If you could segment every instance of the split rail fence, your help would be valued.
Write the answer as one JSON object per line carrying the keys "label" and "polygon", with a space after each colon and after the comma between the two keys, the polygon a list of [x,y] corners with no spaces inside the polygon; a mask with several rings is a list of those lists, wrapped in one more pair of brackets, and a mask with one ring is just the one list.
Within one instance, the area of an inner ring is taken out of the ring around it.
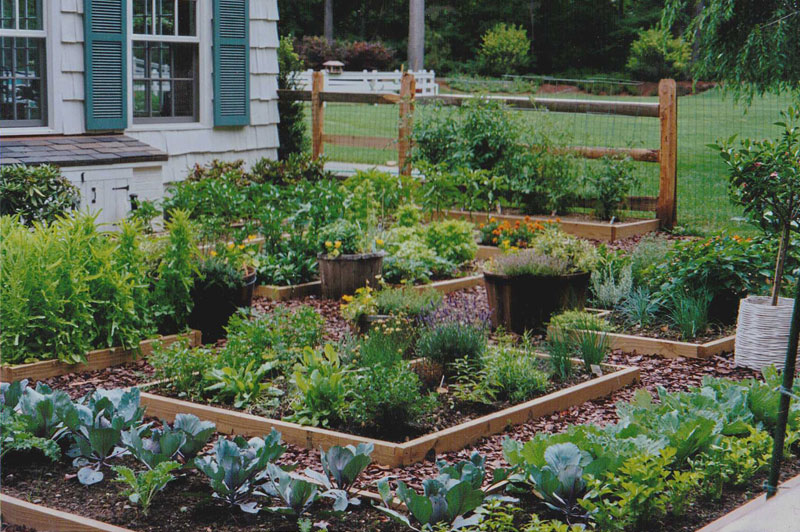
{"label": "split rail fence", "polygon": [[[415,106],[434,103],[459,106],[476,96],[462,95],[442,95],[420,96],[416,94],[416,81],[413,74],[405,73],[402,78],[400,94],[352,93],[325,91],[323,72],[313,72],[311,90],[278,90],[279,98],[286,101],[302,101],[311,103],[312,153],[314,158],[322,157],[326,144],[389,150],[396,145],[399,171],[408,176],[411,172],[411,138]],[[660,165],[658,196],[629,196],[625,203],[626,208],[636,211],[654,212],[662,227],[671,228],[676,223],[677,207],[677,127],[678,120],[676,84],[674,80],[666,79],[659,83],[659,102],[642,102],[499,96],[487,97],[501,101],[512,109],[544,109],[551,112],[566,113],[595,113],[660,119],[660,145],[657,149],[592,146],[572,146],[556,148],[562,153],[569,153],[588,159],[597,159],[607,156],[626,156],[635,161]],[[325,105],[329,103],[393,105],[398,107],[399,117],[397,138],[367,136],[331,135],[325,133]]]}

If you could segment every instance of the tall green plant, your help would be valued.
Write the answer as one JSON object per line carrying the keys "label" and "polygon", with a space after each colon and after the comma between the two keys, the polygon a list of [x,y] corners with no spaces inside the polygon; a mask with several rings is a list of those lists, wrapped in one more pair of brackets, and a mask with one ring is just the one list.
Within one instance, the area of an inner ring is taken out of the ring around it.
{"label": "tall green plant", "polygon": [[196,277],[199,273],[199,252],[197,247],[195,234],[191,225],[188,212],[178,209],[171,211],[171,221],[167,223],[168,236],[166,250],[158,266],[156,279],[154,285],[154,316],[160,332],[173,332],[184,327],[191,312],[193,303],[191,293]]}

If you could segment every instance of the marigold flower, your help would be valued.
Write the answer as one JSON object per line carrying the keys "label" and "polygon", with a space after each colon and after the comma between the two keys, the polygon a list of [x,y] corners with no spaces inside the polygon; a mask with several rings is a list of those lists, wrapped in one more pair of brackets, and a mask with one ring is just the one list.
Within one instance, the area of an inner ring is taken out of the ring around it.
{"label": "marigold flower", "polygon": [[325,245],[327,248],[331,248],[333,245],[331,241],[327,241],[326,240]]}
{"label": "marigold flower", "polygon": [[334,242],[334,247],[337,249],[341,248],[342,243],[340,243],[342,242],[338,240]]}
{"label": "marigold flower", "polygon": [[217,252],[213,250],[210,253],[210,254],[212,257],[216,257],[217,256]]}

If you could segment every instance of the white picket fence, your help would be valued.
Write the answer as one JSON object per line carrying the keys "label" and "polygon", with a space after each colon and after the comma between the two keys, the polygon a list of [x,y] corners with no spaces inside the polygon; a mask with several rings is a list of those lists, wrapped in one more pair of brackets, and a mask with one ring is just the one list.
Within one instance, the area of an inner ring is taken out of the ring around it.
{"label": "white picket fence", "polygon": [[[324,91],[335,92],[364,93],[395,93],[399,94],[401,85],[402,72],[398,71],[391,72],[365,71],[360,72],[346,71],[340,74],[333,74],[323,71],[324,77]],[[417,72],[412,72],[416,80],[416,90],[418,96],[438,95],[438,86],[435,82],[435,72],[424,70]],[[313,69],[297,73],[295,78],[298,90],[311,90]]]}

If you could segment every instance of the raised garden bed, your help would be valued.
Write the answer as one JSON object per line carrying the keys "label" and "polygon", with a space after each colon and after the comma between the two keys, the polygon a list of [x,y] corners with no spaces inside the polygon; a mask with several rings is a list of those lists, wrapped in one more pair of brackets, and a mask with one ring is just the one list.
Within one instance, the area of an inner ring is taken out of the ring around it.
{"label": "raised garden bed", "polygon": [[[274,301],[285,301],[295,299],[300,299],[311,296],[319,296],[321,292],[321,284],[318,280],[313,282],[296,285],[286,286],[260,285],[256,287],[254,293],[254,297],[262,297]],[[483,281],[483,274],[477,274],[458,278],[442,280],[420,285],[415,285],[415,289],[420,290],[425,290],[434,289],[444,294],[481,285]]]}
{"label": "raised garden bed", "polygon": [[219,407],[195,403],[142,391],[141,400],[151,416],[171,420],[179,413],[191,413],[215,423],[220,433],[245,435],[249,436],[262,435],[274,428],[282,433],[285,442],[310,449],[327,448],[333,445],[354,445],[371,442],[374,446],[373,460],[381,464],[393,467],[413,464],[440,453],[459,450],[483,437],[501,432],[509,426],[524,423],[532,419],[567,409],[593,399],[602,397],[640,380],[639,368],[608,365],[602,365],[606,374],[519,404],[401,443],[397,443],[263,417]]}
{"label": "raised garden bed", "polygon": [[[634,353],[642,355],[658,355],[670,358],[675,358],[679,357],[700,359],[709,358],[734,350],[735,340],[735,334],[728,335],[723,333],[714,338],[709,337],[701,338],[694,342],[684,341],[667,338],[661,338],[644,334],[629,334],[614,332],[580,331],[584,334],[597,335],[605,335],[609,342],[609,347],[613,350],[620,350],[626,353]],[[598,317],[608,318],[613,314],[609,311],[597,311]],[[553,329],[549,328],[548,333]]]}
{"label": "raised garden bed", "polygon": [[630,219],[625,221],[613,223],[587,220],[569,217],[528,216],[508,214],[501,214],[455,210],[444,210],[443,215],[448,218],[469,220],[476,223],[485,222],[492,218],[502,221],[506,220],[510,222],[525,221],[525,219],[536,221],[545,221],[556,222],[564,232],[582,238],[606,241],[611,242],[649,233],[658,230],[660,222],[656,219]]}
{"label": "raised garden bed", "polygon": [[140,342],[138,349],[125,349],[121,347],[115,347],[90,351],[87,355],[87,363],[68,364],[58,360],[50,360],[18,365],[0,365],[0,382],[11,382],[26,379],[33,381],[74,373],[98,370],[131,362],[140,357],[146,357],[151,353],[155,344],[159,342],[165,347],[187,337],[191,346],[197,346],[201,344],[201,332],[193,329],[190,333],[164,336]]}

